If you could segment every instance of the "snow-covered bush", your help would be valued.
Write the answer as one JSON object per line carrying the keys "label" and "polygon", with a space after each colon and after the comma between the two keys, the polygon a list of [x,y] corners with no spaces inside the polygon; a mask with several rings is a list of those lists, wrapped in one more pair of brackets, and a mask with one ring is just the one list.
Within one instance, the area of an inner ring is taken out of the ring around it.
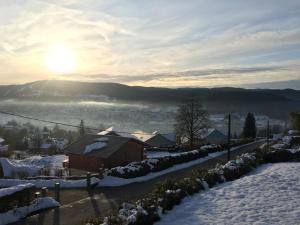
{"label": "snow-covered bush", "polygon": [[300,159],[300,151],[297,149],[271,149],[270,151],[266,151],[264,154],[264,161],[270,163],[284,162],[293,161],[299,161]]}
{"label": "snow-covered bush", "polygon": [[114,216],[107,217],[104,221],[98,223],[95,219],[89,221],[88,225],[117,225],[115,224],[124,225],[150,225],[159,220],[162,214],[171,209],[176,205],[180,204],[181,200],[187,195],[191,195],[207,188],[207,186],[212,187],[227,180],[233,180],[245,174],[255,167],[259,161],[257,159],[256,153],[247,153],[242,155],[235,160],[230,161],[223,165],[217,165],[214,169],[206,170],[202,170],[195,173],[190,177],[175,182],[173,181],[166,181],[157,186],[153,191],[143,198],[132,204],[123,204],[118,214]]}
{"label": "snow-covered bush", "polygon": [[198,159],[203,157],[208,156],[208,154],[207,150],[201,149],[197,150],[195,150],[187,152],[185,152],[175,155],[157,158],[153,158],[144,160],[140,162],[134,162],[122,167],[121,166],[110,169],[105,172],[106,175],[111,176],[126,178],[126,179],[136,177],[143,176],[149,173],[154,172],[160,171],[171,167],[174,165]]}
{"label": "snow-covered bush", "polygon": [[132,178],[142,176],[152,172],[157,172],[171,167],[174,165],[183,163],[187,162],[208,156],[209,153],[218,152],[224,149],[219,145],[205,145],[195,150],[179,153],[175,155],[168,156],[156,158],[147,159],[140,162],[133,162],[125,166],[121,166],[109,169],[105,173],[105,175],[119,177],[129,179],[127,178]]}

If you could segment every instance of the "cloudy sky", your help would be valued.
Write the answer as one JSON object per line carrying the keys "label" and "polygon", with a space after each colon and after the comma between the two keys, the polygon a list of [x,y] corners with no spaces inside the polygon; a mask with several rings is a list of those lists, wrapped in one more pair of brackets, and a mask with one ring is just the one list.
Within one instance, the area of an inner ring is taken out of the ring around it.
{"label": "cloudy sky", "polygon": [[14,84],[46,79],[66,79],[71,80],[117,82],[133,85],[178,87],[183,86],[195,87],[212,86],[268,87],[273,88],[300,88],[300,1],[294,0],[184,0],[38,0],[0,0],[0,84]]}

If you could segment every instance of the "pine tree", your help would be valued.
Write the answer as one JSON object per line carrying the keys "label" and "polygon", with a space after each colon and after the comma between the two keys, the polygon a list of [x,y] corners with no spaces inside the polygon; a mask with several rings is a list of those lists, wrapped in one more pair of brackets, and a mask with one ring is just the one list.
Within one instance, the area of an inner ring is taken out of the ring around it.
{"label": "pine tree", "polygon": [[243,130],[243,134],[244,138],[256,138],[256,135],[257,131],[255,118],[253,113],[248,113],[246,118],[245,121],[244,127]]}

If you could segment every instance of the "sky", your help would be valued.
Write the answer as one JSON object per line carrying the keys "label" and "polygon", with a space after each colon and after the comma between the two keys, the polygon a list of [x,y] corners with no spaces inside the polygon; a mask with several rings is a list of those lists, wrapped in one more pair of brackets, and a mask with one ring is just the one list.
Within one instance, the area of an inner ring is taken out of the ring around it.
{"label": "sky", "polygon": [[289,88],[300,89],[300,1],[296,0],[184,0],[34,0],[0,0],[0,84],[16,84],[51,79],[75,80],[93,82],[116,82],[131,85],[174,87],[204,87],[227,86],[254,88]]}

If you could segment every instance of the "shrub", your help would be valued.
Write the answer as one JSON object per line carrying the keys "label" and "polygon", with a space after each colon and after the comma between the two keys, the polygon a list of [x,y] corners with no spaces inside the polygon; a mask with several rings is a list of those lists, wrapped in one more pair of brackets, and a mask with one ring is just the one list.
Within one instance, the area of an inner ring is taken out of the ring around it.
{"label": "shrub", "polygon": [[[171,210],[175,205],[180,204],[181,201],[185,196],[194,194],[204,189],[204,181],[211,187],[226,180],[232,180],[236,179],[250,171],[252,168],[256,167],[257,163],[262,161],[257,161],[256,154],[252,153],[250,154],[246,153],[234,160],[230,161],[224,165],[217,165],[214,169],[206,170],[199,170],[194,173],[193,176],[176,182],[169,180],[155,186],[154,190],[145,197],[133,204],[123,204],[118,215],[106,218],[105,222],[109,225],[121,224],[142,225],[151,225],[160,219],[160,214],[167,210]],[[97,225],[102,223],[93,223],[93,225]]]}
{"label": "shrub", "polygon": [[108,170],[104,173],[109,176],[121,177],[126,179],[131,178],[142,176],[152,172],[156,172],[164,170],[173,166],[174,165],[183,163],[187,162],[208,156],[208,154],[214,152],[222,150],[221,146],[215,145],[207,145],[209,146],[204,146],[199,149],[187,152],[179,153],[175,155],[158,158],[153,158],[144,160],[140,162],[133,162],[123,167],[119,166]]}

